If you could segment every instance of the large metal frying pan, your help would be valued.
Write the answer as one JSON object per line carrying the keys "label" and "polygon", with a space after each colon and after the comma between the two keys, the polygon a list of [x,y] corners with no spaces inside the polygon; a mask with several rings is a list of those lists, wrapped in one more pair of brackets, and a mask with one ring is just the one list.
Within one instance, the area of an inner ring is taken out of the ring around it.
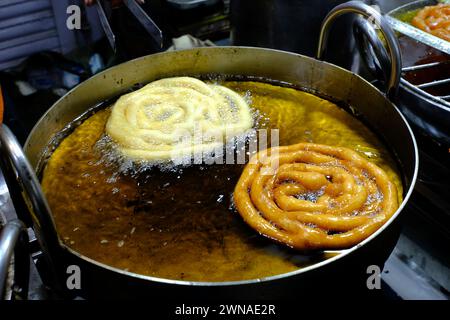
{"label": "large metal frying pan", "polygon": [[[19,147],[8,130],[4,128],[0,131],[2,151],[11,154],[10,158],[3,162],[3,169],[10,168],[19,175],[22,187],[30,198],[28,202],[33,211],[32,219],[28,219],[29,215],[21,213],[20,217],[34,227],[44,253],[46,267],[53,270],[46,283],[65,294],[89,297],[183,297],[191,299],[197,297],[244,297],[249,298],[319,296],[323,298],[327,293],[334,295],[352,282],[366,290],[367,268],[371,265],[382,266],[395,244],[397,237],[398,217],[407,203],[415,183],[418,168],[416,143],[409,126],[395,105],[381,92],[359,76],[334,65],[319,60],[329,28],[334,19],[344,13],[356,13],[375,17],[377,22],[383,29],[390,45],[389,50],[394,61],[388,92],[393,95],[398,84],[399,74],[396,69],[400,64],[398,49],[395,45],[395,37],[377,12],[358,2],[351,2],[333,10],[324,23],[318,59],[281,51],[260,48],[230,47],[203,48],[184,51],[155,54],[124,63],[99,74],[81,84],[55,103],[36,125],[29,136],[24,148],[26,157],[21,156]],[[299,86],[353,107],[358,115],[384,141],[398,161],[404,184],[404,200],[395,214],[384,226],[366,240],[336,256],[320,263],[289,273],[262,279],[230,282],[192,282],[163,279],[140,275],[113,268],[93,260],[67,247],[59,240],[49,209],[33,171],[39,171],[45,160],[55,146],[51,143],[66,127],[96,104],[125,92],[138,83],[146,83],[159,78],[184,75],[205,76],[212,74],[277,80]],[[81,274],[81,289],[70,290],[66,289],[67,268],[72,265],[80,266]],[[20,199],[13,199],[18,204]]]}

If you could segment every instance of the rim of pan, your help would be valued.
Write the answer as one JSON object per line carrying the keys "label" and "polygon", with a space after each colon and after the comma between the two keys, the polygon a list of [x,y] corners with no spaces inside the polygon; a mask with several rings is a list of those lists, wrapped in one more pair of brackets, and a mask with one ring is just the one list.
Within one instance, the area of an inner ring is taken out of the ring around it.
{"label": "rim of pan", "polygon": [[[417,180],[419,163],[418,149],[415,137],[410,126],[395,104],[389,101],[390,104],[399,115],[409,133],[414,149],[414,171],[409,186],[408,190],[405,194],[402,202],[399,207],[389,220],[385,223],[376,231],[363,241],[348,249],[342,250],[335,256],[294,271],[261,278],[235,281],[193,281],[169,279],[144,275],[123,270],[100,262],[94,259],[88,257],[67,246],[59,238],[59,245],[77,257],[87,262],[116,273],[133,278],[165,284],[169,284],[185,286],[208,286],[212,287],[246,285],[272,281],[298,275],[321,267],[343,258],[362,247],[368,243],[386,229],[397,217],[402,212],[408,201],[412,193]],[[276,49],[239,46],[226,46],[218,48],[239,49],[245,49],[271,51],[292,55],[314,60],[316,59],[299,54]],[[321,62],[350,73],[364,82],[382,95],[384,95],[381,91],[372,84],[357,74],[338,66],[322,60]],[[25,143],[25,147],[29,144],[29,139],[40,122],[46,115],[45,113],[30,133]],[[122,63],[123,64],[142,59],[149,56],[145,56]],[[110,69],[107,69],[95,75],[94,77],[101,76]],[[151,56],[167,54],[165,52],[149,55]],[[200,48],[180,50],[183,51],[197,50]],[[219,49],[216,47],[202,48],[203,49]],[[76,90],[77,86],[68,92]]]}

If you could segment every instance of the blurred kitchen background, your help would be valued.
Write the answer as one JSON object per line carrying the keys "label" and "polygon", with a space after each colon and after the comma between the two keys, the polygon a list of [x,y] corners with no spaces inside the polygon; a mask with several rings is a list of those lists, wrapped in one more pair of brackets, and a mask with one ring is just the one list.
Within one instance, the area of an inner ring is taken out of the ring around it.
{"label": "blurred kitchen background", "polygon": [[[242,45],[266,47],[292,51],[308,55],[314,55],[321,21],[329,10],[343,1],[339,0],[314,1],[286,0],[147,0],[142,4],[137,1],[99,0],[99,5],[86,6],[83,0],[0,0],[0,77],[5,103],[5,122],[11,126],[22,143],[32,127],[46,109],[69,89],[96,73],[115,64],[141,56],[170,49],[180,49],[205,45]],[[360,68],[358,56],[352,49],[349,20],[338,24],[340,38],[330,45],[332,54],[330,61],[356,71]],[[81,19],[80,29],[69,30],[66,23],[72,12],[67,10],[72,4],[80,7]],[[379,6],[383,12],[405,3],[409,0],[364,1]],[[100,10],[104,12],[115,41],[115,51],[111,45],[111,36],[106,38]],[[130,8],[133,3],[141,7],[149,18],[146,22],[134,15]],[[161,30],[162,41],[152,30]]]}

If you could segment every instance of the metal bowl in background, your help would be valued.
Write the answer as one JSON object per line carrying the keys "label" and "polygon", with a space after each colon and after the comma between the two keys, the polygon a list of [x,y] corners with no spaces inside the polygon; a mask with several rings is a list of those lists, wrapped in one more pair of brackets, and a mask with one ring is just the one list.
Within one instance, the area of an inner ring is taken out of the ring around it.
{"label": "metal bowl in background", "polygon": [[25,226],[21,221],[17,219],[13,205],[2,173],[0,171],[0,299],[14,300],[17,299],[26,299],[28,294],[29,268],[28,243],[28,235]]}

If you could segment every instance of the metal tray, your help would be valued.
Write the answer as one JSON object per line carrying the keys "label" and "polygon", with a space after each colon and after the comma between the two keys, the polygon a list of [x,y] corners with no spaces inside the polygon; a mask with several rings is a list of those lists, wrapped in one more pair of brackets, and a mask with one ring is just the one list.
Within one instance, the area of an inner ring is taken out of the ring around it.
{"label": "metal tray", "polygon": [[419,9],[421,9],[426,6],[431,6],[436,5],[443,2],[442,1],[432,0],[420,0],[399,7],[391,11],[385,16],[392,28],[399,32],[436,49],[448,54],[450,54],[450,42],[447,41],[432,35],[417,28],[408,23],[402,21],[398,19],[402,14]]}

